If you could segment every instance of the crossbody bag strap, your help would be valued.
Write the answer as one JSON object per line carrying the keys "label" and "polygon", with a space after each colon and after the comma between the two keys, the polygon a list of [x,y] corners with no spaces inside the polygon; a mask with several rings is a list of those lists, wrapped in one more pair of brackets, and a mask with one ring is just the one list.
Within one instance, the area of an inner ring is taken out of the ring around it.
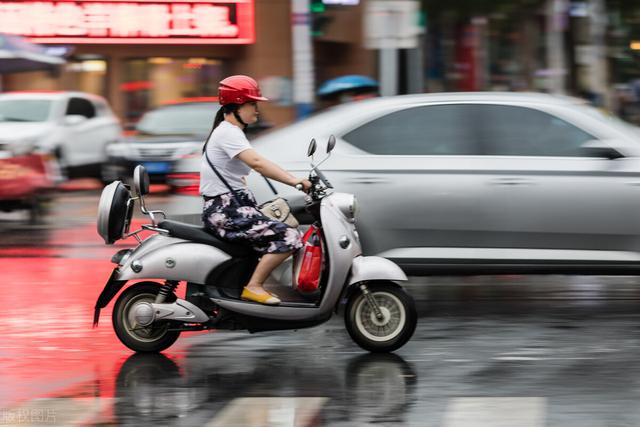
{"label": "crossbody bag strap", "polygon": [[207,150],[208,139],[204,147],[204,153],[207,161],[211,168],[217,176],[225,185],[229,189],[233,196],[236,202],[239,207],[244,206],[241,202],[240,198],[236,191],[232,188],[224,177],[220,174],[211,161],[209,157],[206,148]]}
{"label": "crossbody bag strap", "polygon": [[268,185],[273,193],[276,195],[278,195],[278,193],[276,189],[269,179],[263,175],[262,175]]}

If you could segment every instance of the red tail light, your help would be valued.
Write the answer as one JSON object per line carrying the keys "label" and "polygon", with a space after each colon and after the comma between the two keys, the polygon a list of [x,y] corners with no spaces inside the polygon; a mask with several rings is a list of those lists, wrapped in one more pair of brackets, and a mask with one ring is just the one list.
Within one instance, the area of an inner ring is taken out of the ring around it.
{"label": "red tail light", "polygon": [[200,175],[196,171],[191,173],[173,173],[168,175],[168,182],[171,186],[174,193],[178,194],[198,196],[199,195]]}

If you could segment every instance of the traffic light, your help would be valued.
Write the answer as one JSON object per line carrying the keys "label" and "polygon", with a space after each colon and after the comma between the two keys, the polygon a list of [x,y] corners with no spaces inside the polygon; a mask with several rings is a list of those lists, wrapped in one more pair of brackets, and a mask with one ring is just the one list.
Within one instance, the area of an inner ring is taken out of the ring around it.
{"label": "traffic light", "polygon": [[311,35],[314,37],[319,37],[324,35],[324,30],[326,26],[329,22],[331,18],[326,14],[326,6],[322,0],[311,0],[310,5],[311,31]]}

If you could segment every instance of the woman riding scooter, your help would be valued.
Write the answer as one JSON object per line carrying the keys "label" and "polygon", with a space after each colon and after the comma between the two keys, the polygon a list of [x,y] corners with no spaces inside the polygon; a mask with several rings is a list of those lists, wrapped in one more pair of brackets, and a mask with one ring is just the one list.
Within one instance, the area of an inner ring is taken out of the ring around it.
{"label": "woman riding scooter", "polygon": [[255,198],[246,185],[245,177],[252,169],[266,177],[292,186],[301,185],[306,193],[312,185],[307,179],[297,178],[279,166],[258,154],[251,146],[244,133],[245,128],[258,120],[258,101],[268,101],[262,96],[257,81],[241,74],[224,78],[219,85],[219,100],[221,107],[216,115],[213,128],[204,146],[201,167],[200,192],[205,200],[202,218],[205,225],[213,234],[224,240],[238,243],[245,242],[262,255],[253,274],[241,293],[241,299],[271,305],[279,304],[281,299],[263,289],[263,284],[273,270],[302,245],[300,232],[284,223],[265,216],[258,210]]}

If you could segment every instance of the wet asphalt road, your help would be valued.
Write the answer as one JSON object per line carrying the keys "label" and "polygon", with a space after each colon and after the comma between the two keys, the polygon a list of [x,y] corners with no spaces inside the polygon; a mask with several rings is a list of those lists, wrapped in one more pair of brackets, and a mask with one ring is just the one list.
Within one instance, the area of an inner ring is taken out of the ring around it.
{"label": "wet asphalt road", "polygon": [[[513,276],[414,278],[406,288],[416,300],[420,317],[415,335],[407,345],[392,355],[369,355],[351,342],[339,317],[312,329],[251,335],[243,332],[187,333],[163,355],[134,355],[115,339],[106,307],[99,328],[91,329],[92,306],[111,270],[110,256],[129,242],[104,247],[94,229],[98,194],[89,184],[84,191],[62,193],[56,198],[43,225],[25,226],[19,214],[0,214],[0,268],[4,288],[0,295],[0,425],[83,425],[278,426],[519,426],[640,426],[640,310],[640,279],[633,277],[542,276],[522,277]],[[148,205],[161,208],[170,198],[161,194],[148,198]]]}

